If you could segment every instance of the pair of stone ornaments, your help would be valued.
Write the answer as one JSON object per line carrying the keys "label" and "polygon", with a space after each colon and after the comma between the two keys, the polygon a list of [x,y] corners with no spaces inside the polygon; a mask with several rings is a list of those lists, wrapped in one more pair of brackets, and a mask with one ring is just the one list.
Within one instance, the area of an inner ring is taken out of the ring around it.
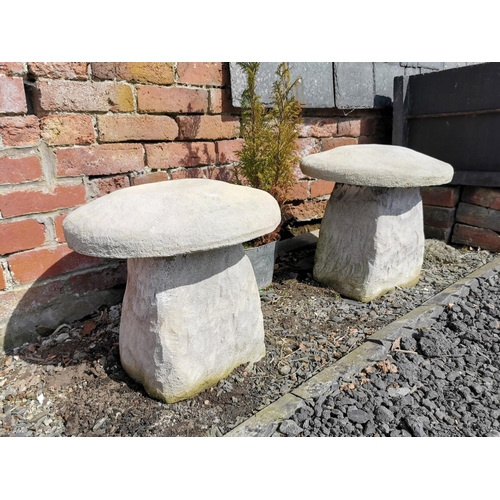
{"label": "pair of stone ornaments", "polygon": [[[281,221],[280,209],[272,196],[260,190],[206,179],[188,179],[136,186],[113,192],[73,211],[65,220],[63,225],[68,245],[79,253],[99,257],[128,259],[128,277],[122,309],[119,346],[122,366],[131,377],[143,385],[149,395],[170,403],[188,398],[217,383],[239,365],[258,361],[265,353],[263,321],[258,290],[252,267],[241,243],[273,231]],[[322,221],[314,266],[314,278],[346,296],[367,302],[398,286],[411,286],[418,281],[424,254],[423,218],[420,187],[451,182],[453,170],[450,165],[406,148],[380,145],[342,146],[303,158],[301,169],[308,176],[336,182]]]}

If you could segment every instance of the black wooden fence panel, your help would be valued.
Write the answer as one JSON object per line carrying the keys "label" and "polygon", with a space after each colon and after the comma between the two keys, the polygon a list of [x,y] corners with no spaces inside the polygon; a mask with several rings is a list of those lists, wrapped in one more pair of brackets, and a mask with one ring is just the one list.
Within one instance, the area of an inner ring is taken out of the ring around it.
{"label": "black wooden fence panel", "polygon": [[500,63],[488,63],[421,75],[394,78],[394,105],[393,144],[406,146],[449,163],[455,168],[455,175],[451,184],[491,186],[500,186]]}

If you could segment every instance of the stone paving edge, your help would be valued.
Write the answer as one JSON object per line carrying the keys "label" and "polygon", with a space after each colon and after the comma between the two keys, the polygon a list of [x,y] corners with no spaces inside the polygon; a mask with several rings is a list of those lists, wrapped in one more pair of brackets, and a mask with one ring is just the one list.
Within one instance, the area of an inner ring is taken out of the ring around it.
{"label": "stone paving edge", "polygon": [[371,335],[363,344],[299,386],[243,422],[227,433],[222,437],[271,437],[283,421],[289,419],[300,407],[305,406],[306,402],[320,397],[328,393],[335,388],[340,378],[347,379],[365,368],[374,362],[385,360],[390,352],[393,341],[400,337],[409,337],[416,329],[429,327],[442,312],[445,306],[456,298],[466,295],[467,289],[479,277],[489,278],[500,271],[500,255],[490,262],[464,277],[429,299],[420,306]]}

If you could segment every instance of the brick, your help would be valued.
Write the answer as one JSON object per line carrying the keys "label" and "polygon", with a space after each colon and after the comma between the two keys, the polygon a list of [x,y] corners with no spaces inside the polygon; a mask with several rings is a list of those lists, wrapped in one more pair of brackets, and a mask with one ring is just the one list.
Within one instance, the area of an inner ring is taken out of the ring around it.
{"label": "brick", "polygon": [[[299,138],[297,141],[298,151],[300,158],[316,153],[320,152],[320,146],[318,140],[315,138],[310,137],[308,138]],[[295,168],[294,173],[296,179],[300,179],[307,178],[302,172],[300,168],[300,163],[298,162]]]}
{"label": "brick", "polygon": [[123,80],[135,83],[149,83],[166,85],[174,83],[174,72],[173,63],[169,62],[93,62],[91,65],[91,70],[94,77],[105,80]]}
{"label": "brick", "polygon": [[105,177],[94,179],[90,181],[93,191],[96,196],[103,196],[119,189],[125,188],[130,186],[130,181],[128,176],[115,176],[111,177]]}
{"label": "brick", "polygon": [[19,75],[24,74],[25,70],[24,71],[24,66],[22,62],[0,62],[0,74],[3,74],[8,76]]}
{"label": "brick", "polygon": [[220,141],[216,142],[216,149],[218,156],[218,162],[222,164],[226,163],[230,163],[239,161],[238,152],[242,149],[244,142],[242,139],[236,139],[232,140]]}
{"label": "brick", "polygon": [[478,247],[495,252],[500,252],[500,235],[490,229],[473,227],[461,224],[456,224],[452,236],[452,242],[456,244],[462,244],[474,247]]}
{"label": "brick", "polygon": [[423,205],[423,216],[424,224],[436,227],[443,228],[448,228],[452,227],[455,219],[455,208],[441,207]]}
{"label": "brick", "polygon": [[[34,283],[30,286],[17,287],[15,291],[2,294],[0,301],[0,322],[10,321],[14,318],[24,321],[26,319],[36,325],[38,321],[33,318],[46,318],[50,316],[52,322],[54,313],[59,316],[61,322],[68,321],[68,315],[74,319],[80,319],[93,311],[89,309],[89,301],[92,309],[92,299],[88,301],[87,297],[90,292],[105,290],[122,285],[126,280],[126,263],[120,262],[98,270],[92,270],[82,271],[75,275],[69,275],[44,283]],[[53,325],[53,329],[57,328],[57,318]],[[61,307],[70,309],[61,312]]]}
{"label": "brick", "polygon": [[129,115],[105,115],[97,117],[98,129],[98,137],[100,142],[120,142],[134,140],[174,140],[178,134],[178,126],[174,119],[167,116],[151,116]]}
{"label": "brick", "polygon": [[187,168],[189,169],[184,169],[178,170],[171,172],[172,179],[176,180],[176,179],[199,178],[206,178],[205,173],[205,171],[199,168]]}
{"label": "brick", "polygon": [[7,259],[11,273],[15,283],[20,284],[32,282],[39,279],[47,278],[98,265],[102,262],[102,259],[82,255],[75,252],[69,248],[65,243],[54,248],[47,248],[37,249],[15,254]]}
{"label": "brick", "polygon": [[380,138],[376,136],[360,136],[357,140],[358,145],[359,144],[388,144],[388,142],[383,140]]}
{"label": "brick", "polygon": [[56,170],[58,176],[102,175],[107,175],[130,172],[144,169],[143,149],[141,145],[137,144],[107,144],[102,145],[73,148],[66,148],[60,149],[55,152],[57,161]]}
{"label": "brick", "polygon": [[330,150],[336,147],[347,145],[351,145],[358,144],[357,138],[345,137],[338,137],[336,138],[328,138],[322,139],[321,143],[321,147],[322,151]]}
{"label": "brick", "polygon": [[341,136],[359,137],[361,134],[361,119],[358,118],[354,119],[340,119],[338,123],[338,135]]}
{"label": "brick", "polygon": [[184,167],[190,167],[214,164],[216,160],[215,151],[215,144],[207,142],[196,142],[192,143],[169,143],[149,145],[145,145],[148,166],[153,169],[162,169]]}
{"label": "brick", "polygon": [[88,78],[87,71],[87,62],[32,62],[28,64],[28,73],[34,77],[43,78],[59,79],[80,80],[85,80]]}
{"label": "brick", "polygon": [[222,63],[218,62],[179,62],[177,65],[178,83],[197,85],[222,86],[224,81]]}
{"label": "brick", "polygon": [[338,118],[317,118],[305,117],[301,126],[299,134],[300,137],[315,137],[319,138],[336,136],[338,132]]}
{"label": "brick", "polygon": [[208,167],[205,171],[205,177],[214,180],[216,180],[233,183],[234,179],[234,169],[231,167],[227,167],[221,166],[223,167]]}
{"label": "brick", "polygon": [[4,276],[4,272],[0,264],[0,291],[5,289],[6,287],[6,281]]}
{"label": "brick", "polygon": [[315,180],[310,182],[310,197],[313,198],[329,195],[331,194],[335,185],[335,182],[333,182],[322,180]]}
{"label": "brick", "polygon": [[149,85],[147,86],[137,86],[137,92],[138,108],[139,112],[152,113],[206,113],[208,106],[208,92],[204,89],[196,89],[177,87],[161,87]]}
{"label": "brick", "polygon": [[49,115],[41,118],[40,123],[42,139],[49,145],[87,145],[95,142],[95,132],[91,115]]}
{"label": "brick", "polygon": [[39,158],[35,156],[27,156],[29,157],[17,158],[0,158],[0,184],[14,184],[38,180],[43,176],[42,169]]}
{"label": "brick", "polygon": [[359,135],[374,135],[378,132],[379,124],[379,120],[375,118],[361,118]]}
{"label": "brick", "polygon": [[320,152],[319,141],[314,138],[301,138],[297,139],[298,151],[301,158],[314,153]]}
{"label": "brick", "polygon": [[460,186],[451,187],[453,186],[430,186],[428,187],[421,187],[421,193],[423,204],[428,205],[447,207],[455,207],[458,203],[460,195]]}
{"label": "brick", "polygon": [[426,239],[435,239],[443,241],[448,244],[452,231],[452,227],[445,228],[441,228],[427,225],[424,225],[424,234]]}
{"label": "brick", "polygon": [[55,217],[54,220],[55,234],[55,238],[56,242],[62,243],[66,241],[65,235],[64,233],[62,224],[64,220],[67,216],[67,214],[60,214]]}
{"label": "brick", "polygon": [[479,205],[483,207],[500,210],[500,188],[489,188],[481,187],[465,186],[462,195],[462,201],[466,202],[470,204]]}
{"label": "brick", "polygon": [[75,275],[68,277],[69,286],[72,291],[79,293],[87,291],[104,290],[121,285],[126,284],[127,274],[127,266],[126,262],[121,262],[116,265],[110,266],[109,268],[97,271],[91,271]]}
{"label": "brick", "polygon": [[177,117],[177,122],[179,126],[179,139],[203,139],[207,140],[228,139],[237,137],[239,133],[240,123],[238,117],[214,115],[206,115],[202,116],[181,116]]}
{"label": "brick", "polygon": [[227,182],[232,182],[234,178],[234,173],[233,169],[224,167],[208,167],[204,168],[191,168],[174,170],[170,172],[171,176],[173,180],[179,179],[196,178],[203,178],[222,181]]}
{"label": "brick", "polygon": [[0,113],[16,113],[18,114],[27,112],[27,105],[24,90],[23,79],[20,77],[9,77],[0,75]]}
{"label": "brick", "polygon": [[209,98],[209,114],[221,114],[223,109],[223,89],[210,89]]}
{"label": "brick", "polygon": [[231,94],[229,89],[210,88],[209,93],[209,114],[219,114],[223,113],[236,114],[239,112],[239,109],[234,107],[232,103]]}
{"label": "brick", "polygon": [[290,217],[299,221],[307,221],[311,220],[320,219],[323,217],[327,202],[325,201],[316,202],[312,201],[305,201],[296,205],[285,205],[283,209],[284,216],[288,218]]}
{"label": "brick", "polygon": [[76,207],[85,203],[86,199],[85,187],[81,184],[77,185],[58,185],[50,192],[39,190],[28,190],[16,191],[0,194],[0,212],[4,218],[35,213],[42,213],[64,208]]}
{"label": "brick", "polygon": [[306,200],[309,196],[309,181],[305,180],[302,180],[295,183],[290,189],[287,194],[287,201],[300,200]]}
{"label": "brick", "polygon": [[107,82],[86,82],[58,80],[38,81],[34,99],[35,107],[38,113],[49,112],[105,112],[109,111],[120,112],[127,112],[134,111],[134,101],[131,87],[127,84]]}
{"label": "brick", "polygon": [[483,207],[462,202],[460,202],[457,209],[456,217],[457,221],[480,228],[490,229],[494,231],[500,231],[500,211]]}
{"label": "brick", "polygon": [[141,174],[136,176],[132,178],[133,185],[139,185],[157,182],[161,182],[171,180],[167,172],[149,172],[151,173]]}
{"label": "brick", "polygon": [[35,248],[44,244],[45,240],[45,226],[42,224],[32,219],[22,220],[23,221],[10,222],[0,221],[0,255],[4,255],[12,253]]}
{"label": "brick", "polygon": [[14,146],[27,146],[36,145],[40,140],[40,134],[39,121],[37,117],[30,115],[31,116],[5,117],[0,117],[0,137],[5,147]]}

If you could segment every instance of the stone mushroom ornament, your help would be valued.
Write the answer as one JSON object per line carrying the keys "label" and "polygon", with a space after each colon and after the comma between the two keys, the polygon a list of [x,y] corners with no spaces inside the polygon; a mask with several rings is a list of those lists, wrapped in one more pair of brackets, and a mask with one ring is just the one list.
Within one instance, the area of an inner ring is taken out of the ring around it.
{"label": "stone mushroom ornament", "polygon": [[93,256],[127,259],[128,278],[123,303],[119,339],[120,358],[123,368],[135,380],[142,384],[150,396],[171,403],[188,398],[215,384],[240,364],[258,361],[265,353],[263,321],[258,290],[253,270],[241,243],[273,231],[281,220],[280,208],[272,196],[260,190],[207,179],[184,179],[130,187],[113,192],[76,209],[65,219],[63,226],[68,245],[77,252]]}
{"label": "stone mushroom ornament", "polygon": [[405,147],[384,145],[350,145],[307,156],[301,160],[301,170],[306,176],[337,182],[328,202],[321,225],[313,272],[314,279],[333,288],[341,294],[359,301],[368,302],[399,286],[412,286],[418,282],[423,261],[425,242],[423,227],[423,214],[420,187],[444,184],[451,181],[454,173],[451,165]]}

